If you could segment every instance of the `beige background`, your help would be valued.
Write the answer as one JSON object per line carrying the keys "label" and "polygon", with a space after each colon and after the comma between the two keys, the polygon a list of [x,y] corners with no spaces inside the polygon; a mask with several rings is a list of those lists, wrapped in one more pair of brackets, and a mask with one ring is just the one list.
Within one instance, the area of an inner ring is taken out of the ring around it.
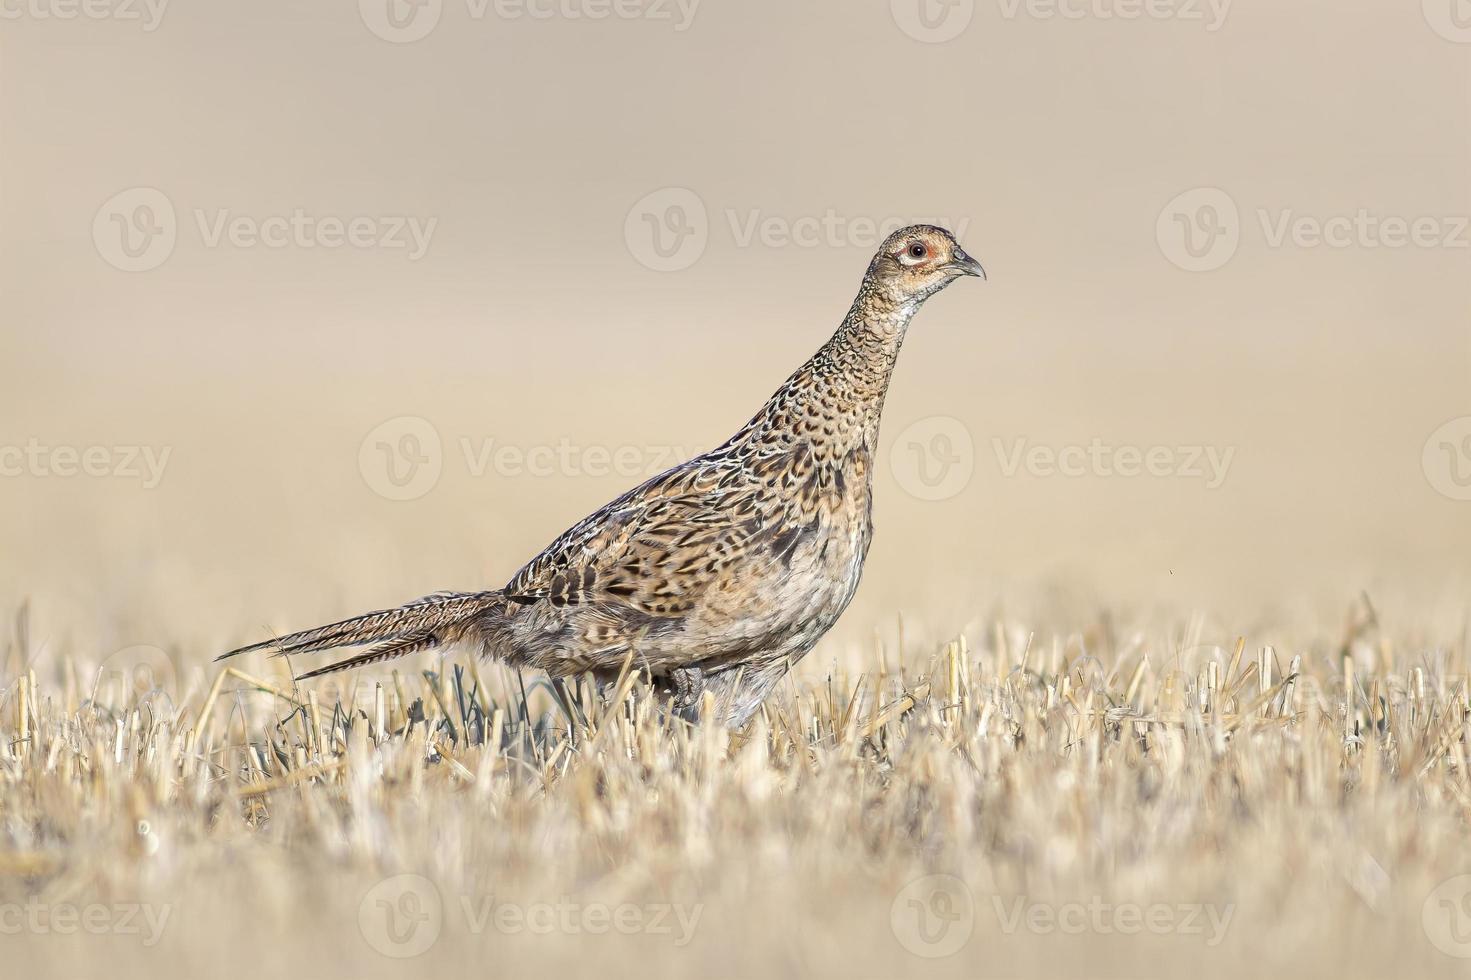
{"label": "beige background", "polygon": [[[915,323],[888,403],[885,443],[931,415],[957,419],[971,445],[972,478],[948,500],[919,500],[884,466],[868,578],[853,611],[813,662],[838,656],[904,611],[944,635],[1001,613],[1036,626],[1059,611],[1206,610],[1221,636],[1287,619],[1331,630],[1351,596],[1366,588],[1389,617],[1410,611],[1450,639],[1465,620],[1471,504],[1441,494],[1421,452],[1438,425],[1471,414],[1471,248],[1461,248],[1273,247],[1258,215],[1445,217],[1471,215],[1471,47],[1434,31],[1435,3],[1236,3],[1218,30],[1185,19],[1047,18],[982,2],[953,41],[926,44],[906,34],[888,3],[701,2],[684,31],[666,19],[472,16],[462,0],[446,0],[428,37],[400,44],[375,36],[354,4],[169,5],[151,32],[136,21],[40,18],[27,6],[0,33],[0,445],[168,447],[162,482],[24,473],[0,478],[0,603],[32,602],[35,633],[54,651],[81,653],[149,642],[189,656],[439,589],[497,584],[566,525],[635,480],[559,466],[546,475],[470,471],[459,445],[706,448],[726,437],[829,332],[847,306],[873,246],[854,229],[816,247],[740,241],[751,218],[948,219],[992,275],[938,297]],[[263,219],[299,210],[318,218],[405,215],[436,222],[427,254],[412,262],[402,249],[207,246],[196,213]],[[1115,445],[1235,448],[1227,479],[1005,474],[995,444],[1086,445],[1096,438]],[[358,462],[366,435],[402,415],[428,419],[444,444],[438,484],[413,501],[384,500]],[[127,273],[110,264],[92,229],[106,201],[136,186],[161,190],[175,210],[176,246],[156,269]],[[1178,194],[1220,187],[1239,210],[1239,248],[1219,270],[1185,272],[1156,237],[1161,213]],[[690,189],[706,212],[707,247],[689,268],[661,273],[641,265],[636,203],[669,187]]]}

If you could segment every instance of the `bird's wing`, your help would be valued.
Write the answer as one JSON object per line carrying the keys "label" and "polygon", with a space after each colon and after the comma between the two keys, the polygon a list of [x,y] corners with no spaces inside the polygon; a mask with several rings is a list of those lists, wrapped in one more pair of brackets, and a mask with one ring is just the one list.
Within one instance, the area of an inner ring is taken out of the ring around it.
{"label": "bird's wing", "polygon": [[565,532],[513,577],[504,590],[507,598],[520,603],[549,602],[554,605],[597,605],[658,619],[683,617],[733,563],[739,563],[773,533],[777,495],[764,492],[760,481],[753,481],[748,468],[699,459],[656,477],[590,515]]}

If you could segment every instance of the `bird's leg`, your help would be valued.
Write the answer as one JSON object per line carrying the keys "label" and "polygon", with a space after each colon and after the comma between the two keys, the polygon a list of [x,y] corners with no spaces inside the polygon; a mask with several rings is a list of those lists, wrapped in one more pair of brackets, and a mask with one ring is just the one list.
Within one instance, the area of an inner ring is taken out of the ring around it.
{"label": "bird's leg", "polygon": [[569,678],[555,678],[554,685],[562,710],[568,721],[569,737],[575,746],[577,740],[577,730],[579,726],[587,727],[588,721],[581,707],[577,693],[580,689],[580,681],[575,677],[569,682]]}
{"label": "bird's leg", "polygon": [[698,721],[705,687],[702,670],[698,667],[685,667],[671,671],[669,678],[672,689],[672,706],[675,713],[680,717],[692,722]]}

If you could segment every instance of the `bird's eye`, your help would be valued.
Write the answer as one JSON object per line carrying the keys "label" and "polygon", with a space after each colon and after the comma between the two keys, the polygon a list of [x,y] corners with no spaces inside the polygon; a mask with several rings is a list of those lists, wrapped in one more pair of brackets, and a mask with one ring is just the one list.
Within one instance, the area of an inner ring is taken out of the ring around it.
{"label": "bird's eye", "polygon": [[899,256],[900,262],[905,265],[914,265],[926,259],[929,255],[929,249],[924,243],[914,242],[905,249]]}

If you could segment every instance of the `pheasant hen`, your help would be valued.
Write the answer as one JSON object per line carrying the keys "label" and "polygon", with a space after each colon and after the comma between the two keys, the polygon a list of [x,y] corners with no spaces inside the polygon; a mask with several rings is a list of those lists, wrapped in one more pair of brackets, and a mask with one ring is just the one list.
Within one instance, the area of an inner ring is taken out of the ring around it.
{"label": "pheasant hen", "polygon": [[786,671],[835,623],[855,593],[871,540],[873,468],[884,398],[908,325],[922,303],[958,278],[985,273],[944,228],[918,224],[888,235],[869,265],[855,301],[832,337],[725,443],[634,488],[572,526],[496,591],[436,593],[403,605],[239,648],[219,659],[270,648],[282,654],[305,654],[371,644],[365,651],[302,675],[302,679],[452,644],[476,654],[542,670],[556,679],[587,672],[610,681],[629,660],[671,695],[676,711],[693,720],[711,692],[717,721],[732,727],[743,725]]}

